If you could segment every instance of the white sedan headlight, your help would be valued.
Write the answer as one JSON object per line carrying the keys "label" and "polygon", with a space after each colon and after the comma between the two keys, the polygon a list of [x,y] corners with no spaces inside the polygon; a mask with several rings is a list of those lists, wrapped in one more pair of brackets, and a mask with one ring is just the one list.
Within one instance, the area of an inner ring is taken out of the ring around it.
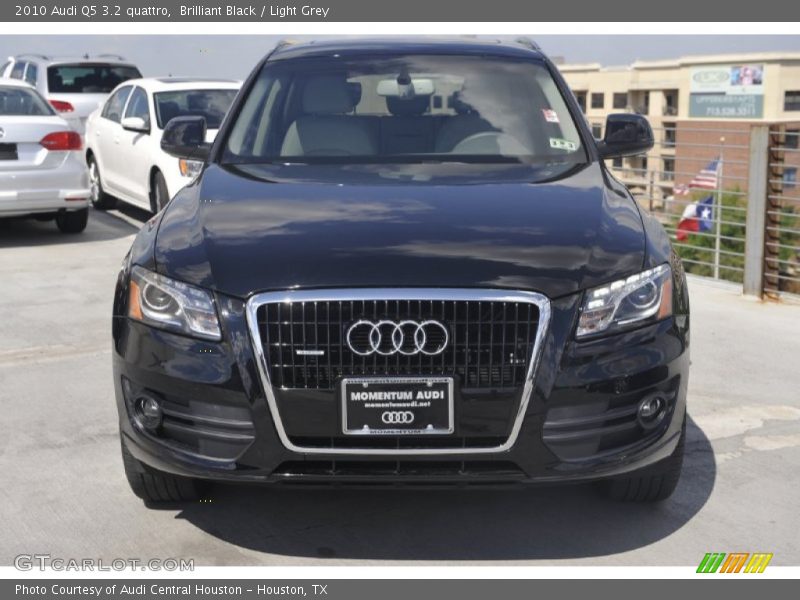
{"label": "white sedan headlight", "polygon": [[606,285],[588,290],[585,294],[581,308],[576,337],[580,338],[600,333],[611,332],[639,325],[648,320],[655,321],[670,316],[672,312],[672,275],[669,265],[663,264],[656,267]]}
{"label": "white sedan headlight", "polygon": [[131,271],[128,308],[128,316],[149,325],[192,336],[212,340],[221,340],[221,332],[213,297],[208,291],[177,281],[135,265]]}

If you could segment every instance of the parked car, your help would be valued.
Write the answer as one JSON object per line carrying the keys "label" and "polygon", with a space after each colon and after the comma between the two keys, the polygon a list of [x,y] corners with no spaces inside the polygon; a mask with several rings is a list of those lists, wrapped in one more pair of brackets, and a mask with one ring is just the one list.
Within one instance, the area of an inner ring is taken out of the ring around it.
{"label": "parked car", "polygon": [[76,131],[83,134],[87,117],[105,100],[110,92],[119,84],[129,79],[142,77],[137,67],[120,56],[107,54],[79,57],[53,57],[37,54],[22,54],[9,58],[6,64],[0,68],[0,76],[25,81],[34,86],[68,122]]}
{"label": "parked car", "polygon": [[160,143],[167,153],[206,162],[201,172],[138,234],[118,276],[113,313],[113,370],[125,472],[134,492],[148,501],[188,500],[202,494],[206,481],[281,483],[545,483],[595,481],[612,497],[632,501],[662,501],[675,490],[682,465],[689,365],[689,306],[684,270],[663,228],[607,169],[603,160],[646,152],[654,143],[647,119],[637,114],[609,115],[603,140],[595,140],[564,80],[552,62],[534,44],[390,38],[279,46],[257,66],[237,97],[212,146],[206,143],[203,117],[183,116],[169,122]]}
{"label": "parked car", "polygon": [[0,217],[13,217],[33,215],[42,220],[55,219],[58,228],[64,233],[80,233],[87,226],[89,197],[87,171],[81,150],[81,139],[32,86],[22,81],[0,79]]}
{"label": "parked car", "polygon": [[160,145],[164,128],[171,119],[182,116],[192,116],[203,119],[206,125],[206,141],[211,142],[241,85],[240,81],[224,80],[205,80],[170,77],[131,80],[115,89],[104,105],[88,118],[86,140],[86,159],[90,172],[93,205],[100,210],[110,208],[119,200],[156,212],[162,209],[173,195],[196,176],[202,164],[202,160],[178,159],[164,152]]}

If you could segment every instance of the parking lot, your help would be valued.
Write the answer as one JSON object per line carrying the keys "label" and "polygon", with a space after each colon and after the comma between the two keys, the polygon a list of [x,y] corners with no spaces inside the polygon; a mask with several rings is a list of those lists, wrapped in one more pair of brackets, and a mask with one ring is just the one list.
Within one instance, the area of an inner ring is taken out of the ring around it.
{"label": "parking lot", "polygon": [[17,554],[47,553],[64,558],[193,558],[197,565],[440,563],[651,565],[696,565],[707,551],[773,552],[775,565],[799,564],[800,558],[797,474],[800,466],[800,305],[764,303],[742,298],[735,288],[694,278],[690,282],[693,325],[689,407],[691,420],[683,478],[674,497],[659,507],[619,504],[597,497],[589,487],[506,490],[319,490],[217,487],[207,503],[149,509],[130,493],[122,471],[111,377],[110,340],[111,297],[117,268],[146,213],[92,212],[84,235],[64,237],[50,222],[0,221],[0,403],[4,433],[0,438],[0,527],[0,564],[10,565]]}

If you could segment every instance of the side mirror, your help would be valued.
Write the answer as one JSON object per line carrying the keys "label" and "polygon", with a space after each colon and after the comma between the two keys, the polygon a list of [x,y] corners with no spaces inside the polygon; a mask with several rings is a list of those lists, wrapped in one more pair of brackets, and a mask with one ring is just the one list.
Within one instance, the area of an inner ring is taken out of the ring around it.
{"label": "side mirror", "polygon": [[121,125],[123,129],[130,131],[138,132],[143,133],[149,133],[150,129],[146,121],[141,117],[126,117],[121,120]]}
{"label": "side mirror", "polygon": [[204,161],[208,156],[211,145],[205,142],[207,125],[204,117],[196,116],[185,116],[172,118],[164,128],[160,144],[163,151],[172,156],[182,159],[198,161]]}
{"label": "side mirror", "polygon": [[610,114],[607,119],[604,139],[598,143],[598,149],[603,159],[637,155],[648,151],[654,146],[654,139],[651,127],[646,118],[637,114]]}

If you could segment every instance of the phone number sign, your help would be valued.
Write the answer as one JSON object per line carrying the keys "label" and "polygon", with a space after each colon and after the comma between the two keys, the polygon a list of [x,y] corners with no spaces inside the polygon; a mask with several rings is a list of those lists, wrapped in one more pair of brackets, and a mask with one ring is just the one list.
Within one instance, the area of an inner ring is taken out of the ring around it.
{"label": "phone number sign", "polygon": [[714,94],[690,94],[689,114],[690,118],[734,118],[738,119],[749,118],[761,118],[763,114],[763,108],[764,104],[762,95],[736,95]]}
{"label": "phone number sign", "polygon": [[690,73],[690,97],[689,116],[693,118],[731,118],[740,119],[763,117],[763,101],[765,66],[761,64],[739,64],[737,65],[712,65],[693,68]]}

